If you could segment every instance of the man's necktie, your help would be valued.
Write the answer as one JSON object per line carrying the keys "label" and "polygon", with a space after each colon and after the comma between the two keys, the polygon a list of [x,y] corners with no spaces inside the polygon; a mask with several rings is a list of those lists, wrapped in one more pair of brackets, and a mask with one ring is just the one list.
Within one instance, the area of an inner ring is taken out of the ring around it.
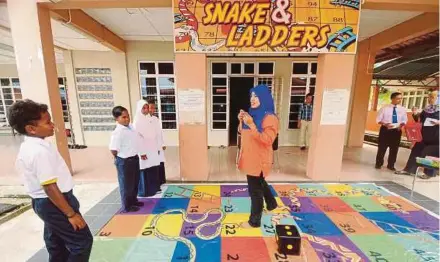
{"label": "man's necktie", "polygon": [[395,105],[393,108],[392,123],[398,123],[397,110],[396,111],[397,107]]}

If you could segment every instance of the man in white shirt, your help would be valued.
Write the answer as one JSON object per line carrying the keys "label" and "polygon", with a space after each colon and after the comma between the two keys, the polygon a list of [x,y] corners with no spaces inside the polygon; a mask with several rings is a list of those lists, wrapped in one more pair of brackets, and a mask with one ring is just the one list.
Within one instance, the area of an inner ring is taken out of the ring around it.
{"label": "man in white shirt", "polygon": [[148,113],[147,118],[151,119],[152,130],[154,130],[157,141],[159,156],[160,160],[159,175],[159,179],[160,185],[162,185],[166,183],[165,161],[165,156],[164,151],[166,150],[166,146],[164,144],[163,137],[162,126],[161,122],[159,118],[155,116],[156,108],[154,101],[150,100],[149,102],[148,100],[149,111],[149,115]]}
{"label": "man in white shirt", "polygon": [[115,160],[115,165],[117,169],[119,186],[121,197],[123,212],[137,212],[144,204],[137,199],[140,175],[139,154],[141,155],[141,159],[145,160],[147,158],[146,154],[139,152],[141,151],[139,146],[141,142],[139,134],[134,129],[130,122],[130,117],[127,109],[121,106],[116,106],[112,111],[113,116],[117,122],[117,125],[115,129],[112,133],[109,148]]}
{"label": "man in white shirt", "polygon": [[396,92],[391,94],[391,105],[387,105],[380,109],[377,116],[376,121],[381,126],[379,134],[378,148],[375,167],[376,169],[380,169],[384,163],[384,157],[387,150],[389,148],[389,152],[388,163],[387,168],[392,171],[396,170],[394,165],[396,161],[402,133],[402,127],[404,127],[407,122],[407,113],[405,108],[400,105],[402,98],[401,93]]}
{"label": "man in white shirt", "polygon": [[87,225],[79,211],[79,202],[73,194],[73,181],[69,170],[64,160],[56,149],[50,142],[44,139],[54,135],[54,128],[47,105],[36,103],[30,100],[15,102],[10,109],[8,116],[9,123],[17,132],[25,136],[24,141],[21,145],[16,162],[17,171],[23,175],[25,188],[32,199],[32,206],[35,212],[44,221],[44,239],[49,255],[49,261],[88,261],[93,243],[93,237]]}

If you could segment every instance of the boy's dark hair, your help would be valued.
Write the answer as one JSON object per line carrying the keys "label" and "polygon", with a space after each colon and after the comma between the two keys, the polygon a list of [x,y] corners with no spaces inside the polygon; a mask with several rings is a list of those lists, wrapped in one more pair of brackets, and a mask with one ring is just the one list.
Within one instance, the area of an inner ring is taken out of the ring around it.
{"label": "boy's dark hair", "polygon": [[112,114],[115,119],[121,116],[124,111],[128,112],[128,111],[125,107],[121,106],[117,106],[112,109]]}
{"label": "boy's dark hair", "polygon": [[12,128],[16,130],[20,134],[26,135],[25,126],[35,124],[35,122],[41,119],[41,114],[48,112],[48,106],[45,104],[40,104],[28,99],[24,100],[18,101],[13,104],[9,109],[8,114],[8,121]]}
{"label": "boy's dark hair", "polygon": [[309,97],[313,97],[313,94],[312,93],[308,93],[307,95],[306,93],[306,98]]}
{"label": "boy's dark hair", "polygon": [[391,94],[391,99],[393,99],[398,96],[403,94],[399,93],[401,92],[395,92]]}

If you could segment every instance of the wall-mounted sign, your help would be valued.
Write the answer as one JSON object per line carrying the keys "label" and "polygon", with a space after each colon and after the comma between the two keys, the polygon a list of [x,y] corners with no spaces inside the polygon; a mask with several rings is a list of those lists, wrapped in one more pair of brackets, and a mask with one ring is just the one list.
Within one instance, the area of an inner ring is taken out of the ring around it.
{"label": "wall-mounted sign", "polygon": [[350,94],[348,89],[325,89],[323,95],[321,114],[321,118],[320,125],[345,125],[347,117],[348,111],[349,102]]}
{"label": "wall-mounted sign", "polygon": [[180,112],[179,116],[179,120],[180,124],[201,125],[205,124],[205,91],[198,89],[179,89],[178,92],[178,100],[179,112]]}
{"label": "wall-mounted sign", "polygon": [[249,0],[220,0],[216,1],[204,0],[173,0],[174,20],[174,39],[176,52],[239,52],[258,53],[262,52],[309,53],[321,53],[338,52],[355,53],[356,49],[360,9],[360,0],[261,0],[257,1]]}

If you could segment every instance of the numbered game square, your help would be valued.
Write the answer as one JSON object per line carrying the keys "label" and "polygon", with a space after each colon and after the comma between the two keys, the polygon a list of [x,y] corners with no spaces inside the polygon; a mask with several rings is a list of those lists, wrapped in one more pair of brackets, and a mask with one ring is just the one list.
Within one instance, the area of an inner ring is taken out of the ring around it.
{"label": "numbered game square", "polygon": [[249,214],[239,214],[229,213],[231,214],[227,214],[222,224],[222,237],[261,237],[262,235],[260,228],[243,228],[242,229],[241,224],[248,221],[249,219]]}
{"label": "numbered game square", "polygon": [[376,227],[373,223],[358,213],[356,212],[344,212],[340,213],[336,212],[330,212],[326,214],[340,230],[346,234],[381,234],[384,232],[380,228]]}
{"label": "numbered game square", "polygon": [[286,185],[276,185],[276,184],[272,186],[277,194],[279,198],[287,198],[291,196],[302,197],[306,196],[305,192],[301,190],[301,188],[296,185],[290,185],[292,184]]}
{"label": "numbered game square", "polygon": [[142,229],[142,227],[147,219],[147,215],[133,215],[129,216],[121,215],[115,215],[101,230],[98,234],[98,236],[112,237],[136,237]]}
{"label": "numbered game square", "polygon": [[179,186],[175,185],[169,185],[166,190],[163,194],[163,198],[191,198],[193,191],[194,186],[186,185]]}
{"label": "numbered game square", "polygon": [[[139,236],[144,237],[151,237],[156,238],[155,232],[160,232],[161,234],[174,237],[175,236],[179,236],[182,228],[183,222],[182,216],[179,214],[166,214],[164,215],[150,215],[142,226],[142,230],[140,231]],[[156,224],[154,227],[153,222],[156,219]]]}
{"label": "numbered game square", "polygon": [[[341,235],[339,236],[324,236],[314,237],[308,238],[317,255],[320,259],[316,261],[345,261],[349,260],[356,261],[369,261],[368,259],[350,239],[347,236]],[[346,255],[349,254],[349,256]]]}
{"label": "numbered game square", "polygon": [[431,215],[424,211],[420,210],[421,211],[409,211],[408,213],[404,213],[398,212],[393,214],[395,214],[406,221],[413,225],[418,229],[422,230],[426,232],[437,233],[438,236],[439,230],[439,219]]}
{"label": "numbered game square", "polygon": [[[221,256],[221,237],[217,237],[209,240],[204,240],[197,238],[190,238],[189,241],[194,245],[196,252],[196,257],[195,261],[212,262],[220,262]],[[191,255],[190,251],[187,245],[179,241],[177,244],[174,254],[171,261],[190,261]]]}
{"label": "numbered game square", "polygon": [[382,206],[371,198],[371,197],[366,196],[362,196],[360,197],[341,197],[342,200],[353,208],[355,211],[360,212],[384,212],[388,210]]}
{"label": "numbered game square", "polygon": [[213,209],[218,209],[221,205],[221,199],[220,197],[209,200],[205,200],[192,198],[189,202],[187,210],[188,214],[205,214],[208,210]]}
{"label": "numbered game square", "polygon": [[249,194],[247,185],[222,185],[220,186],[221,192],[221,197],[249,197]]}
{"label": "numbered game square", "polygon": [[221,261],[244,261],[261,262],[265,262],[270,261],[270,259],[264,238],[241,237],[243,238],[222,238],[221,249]]}
{"label": "numbered game square", "polygon": [[263,214],[261,222],[261,227],[260,227],[263,237],[274,237],[275,235],[275,225],[273,221],[277,220],[277,224],[286,225],[291,225],[296,226],[299,230],[299,228],[294,219],[291,215],[287,216],[282,215],[277,218],[276,216],[278,215],[273,215]]}
{"label": "numbered game square", "polygon": [[295,199],[285,198],[281,198],[281,199],[285,206],[289,208],[291,213],[318,213],[322,212],[318,206],[314,204],[314,203],[311,198],[305,197],[298,197]]}
{"label": "numbered game square", "polygon": [[186,211],[188,206],[189,202],[190,199],[186,198],[164,198],[159,200],[159,201],[154,208],[152,212],[154,214],[159,214],[163,213],[168,210],[173,209],[182,209]]}
{"label": "numbered game square", "polygon": [[395,212],[408,213],[408,211],[418,211],[421,209],[419,208],[400,197],[396,196],[386,196],[384,197],[372,197],[372,199],[390,211]]}
{"label": "numbered game square", "polygon": [[233,196],[232,198],[226,197],[227,198],[222,198],[222,203],[221,207],[224,212],[228,214],[229,213],[239,213],[246,214],[250,213],[251,204],[251,200],[250,198],[240,197],[234,198]]}
{"label": "numbered game square", "polygon": [[[191,223],[193,222],[184,221],[183,225],[181,229],[180,236],[187,238],[198,237],[210,238],[214,236],[218,233],[220,236],[222,224],[220,220],[221,214],[217,213],[217,214],[213,213],[208,215],[205,219],[199,222]],[[205,216],[201,214],[188,214],[188,220],[195,221],[199,220]],[[216,221],[220,221],[214,225],[205,226],[201,226],[204,224]]]}
{"label": "numbered game square", "polygon": [[301,190],[301,191],[305,193],[305,196],[310,197],[317,197],[332,196],[332,195],[323,185],[311,184],[299,184],[298,186]]}
{"label": "numbered game square", "polygon": [[405,248],[394,241],[393,237],[384,234],[382,235],[350,235],[349,237],[351,241],[355,243],[358,248],[362,250],[364,254],[368,257],[370,261],[424,261],[418,259],[412,254],[405,249]]}
{"label": "numbered game square", "polygon": [[390,233],[411,233],[412,230],[417,229],[416,227],[408,222],[402,218],[391,212],[361,212],[360,214],[367,218],[371,222],[379,227],[384,231]]}
{"label": "numbered game square", "polygon": [[338,197],[314,197],[316,198],[311,198],[314,204],[320,209],[324,212],[354,212],[354,211],[351,207]]}
{"label": "numbered game square", "polygon": [[296,221],[301,231],[304,233],[316,236],[335,235],[341,235],[343,234],[340,230],[325,214],[321,213],[295,213]]}
{"label": "numbered game square", "polygon": [[275,238],[264,238],[267,247],[271,262],[280,262],[284,261],[293,262],[316,261],[320,261],[315,250],[311,245],[307,238],[303,237],[301,240],[301,253],[299,256],[289,255],[283,254],[278,252],[278,246],[276,242]]}

